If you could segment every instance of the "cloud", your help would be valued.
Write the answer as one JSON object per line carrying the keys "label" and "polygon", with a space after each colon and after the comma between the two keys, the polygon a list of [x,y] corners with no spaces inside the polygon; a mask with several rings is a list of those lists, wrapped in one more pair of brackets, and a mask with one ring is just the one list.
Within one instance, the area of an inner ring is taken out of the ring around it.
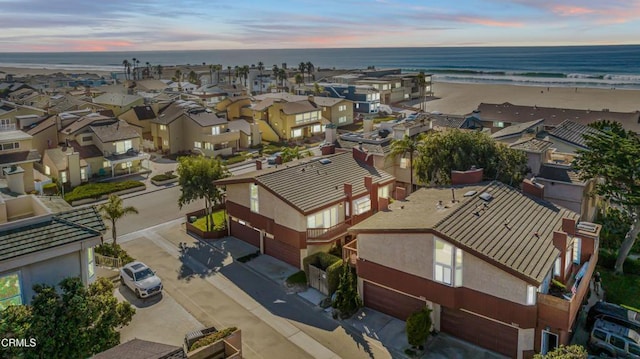
{"label": "cloud", "polygon": [[516,3],[526,7],[539,10],[548,14],[562,18],[570,18],[593,22],[600,24],[625,23],[640,20],[640,0],[610,0],[606,1],[586,0],[563,0],[559,1],[547,0],[497,0],[500,2]]}

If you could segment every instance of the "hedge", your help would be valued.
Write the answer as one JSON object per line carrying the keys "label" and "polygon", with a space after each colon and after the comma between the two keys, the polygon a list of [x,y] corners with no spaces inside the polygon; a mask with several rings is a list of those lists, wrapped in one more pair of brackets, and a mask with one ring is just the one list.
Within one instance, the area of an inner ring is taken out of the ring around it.
{"label": "hedge", "polygon": [[225,338],[237,330],[237,327],[229,327],[216,332],[206,336],[200,339],[193,343],[189,349],[190,352],[197,349],[214,343],[220,340]]}
{"label": "hedge", "polygon": [[424,344],[429,335],[432,324],[431,315],[432,310],[426,307],[411,314],[406,321],[406,330],[408,342],[413,346],[420,346]]}
{"label": "hedge", "polygon": [[[603,267],[609,269],[614,270],[615,264],[617,257],[617,252],[605,250],[601,250],[599,253],[599,257],[598,264]],[[640,260],[629,258],[627,258],[624,263],[623,268],[625,274],[631,274],[640,275]]]}
{"label": "hedge", "polygon": [[128,254],[125,250],[120,247],[120,245],[112,243],[104,243],[95,247],[95,253],[108,257],[114,258],[118,258],[121,260],[121,264],[124,265],[133,262],[135,259]]}
{"label": "hedge", "polygon": [[159,182],[177,178],[179,176],[172,174],[158,174],[160,175],[153,176],[151,179],[151,180]]}
{"label": "hedge", "polygon": [[144,182],[128,180],[130,181],[116,182],[94,183],[90,183],[76,187],[70,192],[65,195],[65,200],[70,203],[78,200],[90,198],[99,198],[104,195],[137,187],[145,186]]}
{"label": "hedge", "polygon": [[303,258],[303,264],[305,272],[308,277],[309,269],[309,265],[314,265],[327,273],[329,295],[332,295],[336,290],[338,286],[340,277],[340,268],[343,262],[342,258],[323,252],[319,252]]}

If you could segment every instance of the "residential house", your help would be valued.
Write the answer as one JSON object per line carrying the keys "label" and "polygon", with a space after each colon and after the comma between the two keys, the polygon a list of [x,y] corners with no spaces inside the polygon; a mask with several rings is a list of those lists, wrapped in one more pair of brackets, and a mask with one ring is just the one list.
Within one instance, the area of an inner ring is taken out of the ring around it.
{"label": "residential house", "polygon": [[234,97],[227,97],[222,100],[216,104],[215,108],[218,113],[222,113],[227,119],[232,120],[240,118],[252,118],[252,111],[250,110],[251,102],[251,98],[247,96],[238,96]]}
{"label": "residential house", "polygon": [[33,191],[35,187],[33,170],[35,162],[39,161],[41,157],[36,149],[32,149],[32,136],[22,131],[12,130],[14,131],[0,131],[0,179],[5,179],[10,190],[15,193],[23,194]]}
{"label": "residential house", "polygon": [[595,135],[601,132],[600,131],[592,127],[569,120],[565,120],[556,126],[547,133],[548,137],[546,139],[552,142],[554,147],[559,152],[571,154],[576,154],[578,150],[584,150],[588,149],[584,135]]}
{"label": "residential house", "polygon": [[156,104],[153,105],[148,105],[136,106],[123,113],[117,118],[124,120],[131,125],[136,127],[140,129],[140,133],[143,139],[152,141],[151,124],[150,120],[157,119],[157,114],[156,112],[160,107]]}
{"label": "residential house", "polygon": [[481,103],[474,112],[478,116],[483,120],[485,126],[491,128],[493,133],[503,128],[514,124],[527,122],[540,119],[544,119],[545,129],[551,129],[568,120],[584,125],[598,121],[605,120],[620,122],[624,128],[640,134],[640,111],[627,113],[619,112],[614,112],[607,109],[600,111],[575,109],[555,108],[535,106],[526,106],[516,105],[506,102],[501,104]]}
{"label": "residential house", "polygon": [[[87,134],[80,136],[78,143],[83,147],[94,145],[102,152],[104,159],[103,164],[97,164],[97,168],[105,169],[107,164],[111,169],[106,174],[114,177],[139,172],[148,172],[150,155],[142,151],[141,142],[141,137],[138,132],[134,127],[129,125],[124,121],[118,121],[111,124],[95,124],[90,126],[91,140]],[[88,170],[88,176],[92,176],[96,168],[90,166]],[[101,175],[100,170],[98,169],[98,174]]]}
{"label": "residential house", "polygon": [[49,117],[31,125],[24,131],[28,134],[32,136],[32,147],[42,156],[45,150],[53,148],[59,144],[58,139],[57,116],[49,116]]}
{"label": "residential house", "polygon": [[539,119],[537,120],[515,124],[504,128],[492,134],[491,133],[491,137],[497,141],[505,143],[513,143],[518,141],[523,138],[531,137],[535,137],[539,133],[544,131],[544,119]]}
{"label": "residential house", "polygon": [[[331,77],[331,81],[343,84],[368,86],[372,87],[380,92],[380,102],[383,104],[391,104],[414,99],[419,99],[422,95],[418,81],[419,73],[415,72],[409,73],[402,73],[402,70],[398,68],[390,69],[365,69],[343,74],[339,74]],[[424,91],[424,96],[432,96],[432,74],[424,74],[425,82]]]}
{"label": "residential house", "polygon": [[380,91],[370,86],[358,85],[346,85],[335,83],[318,83],[330,97],[346,99],[352,101],[354,106],[353,113],[364,114],[376,114],[380,105]]}
{"label": "residential house", "polygon": [[62,95],[56,95],[50,96],[48,103],[46,107],[48,114],[59,114],[67,112],[79,111],[80,110],[96,112],[106,110],[108,107],[96,103],[92,103],[84,100],[79,99],[67,94]]}
{"label": "residential house", "polygon": [[[357,239],[343,248],[345,258],[357,267],[359,292],[366,306],[404,320],[413,312],[425,307],[432,308],[433,328],[464,340],[513,358],[527,358],[538,352],[545,353],[561,344],[568,344],[581,307],[587,293],[598,256],[599,225],[578,222],[579,214],[538,198],[539,189],[530,183],[524,186],[524,192],[498,182],[481,183],[482,169],[451,174],[454,185],[443,188],[422,188],[410,195],[406,200],[392,203],[387,211],[382,211],[348,229]],[[573,289],[562,294],[551,285],[552,278]]]}
{"label": "residential house", "polygon": [[227,127],[230,131],[239,133],[239,148],[249,148],[257,146],[261,143],[261,135],[259,127],[256,123],[252,122],[242,119],[238,119],[227,122]]}
{"label": "residential house", "polygon": [[135,90],[138,92],[157,93],[163,92],[164,90],[168,88],[168,85],[164,82],[160,80],[154,79],[143,79],[134,81]]}
{"label": "residential house", "polygon": [[299,101],[288,102],[277,100],[266,108],[266,122],[281,140],[301,139],[324,133],[324,125],[329,124],[328,120],[322,117],[322,108],[308,99]]}
{"label": "residential house", "polygon": [[106,93],[93,99],[93,103],[97,104],[107,109],[112,110],[115,116],[118,116],[131,108],[136,106],[140,106],[144,104],[144,99],[140,96],[115,93]]}
{"label": "residential house", "polygon": [[344,153],[327,156],[321,159],[307,160],[264,169],[216,181],[215,185],[224,185],[226,189],[226,208],[229,215],[229,234],[259,248],[261,252],[272,256],[300,268],[304,257],[320,251],[327,251],[333,244],[344,242],[348,225],[356,223],[376,212],[388,202],[394,186],[394,179],[390,174],[374,168],[371,157],[355,148],[351,153]]}
{"label": "residential house", "polygon": [[72,208],[61,200],[47,200],[32,196],[22,196],[9,199],[0,198],[0,285],[3,289],[0,293],[0,310],[10,305],[29,304],[35,294],[32,286],[36,284],[58,285],[61,280],[68,277],[79,277],[85,285],[95,281],[96,275],[93,247],[101,243],[102,236],[106,228],[100,215],[95,207]]}
{"label": "residential house", "polygon": [[353,112],[354,104],[349,100],[339,98],[335,98],[318,96],[309,96],[309,100],[322,108],[321,116],[337,126],[344,126],[353,124],[354,119]]}
{"label": "residential house", "polygon": [[188,151],[195,151],[210,156],[224,156],[229,155],[239,148],[240,136],[239,131],[231,131],[227,120],[219,117],[209,109],[204,108],[191,101],[179,100],[161,109],[157,118],[151,120],[151,134],[157,149],[169,153],[178,153]]}
{"label": "residential house", "polygon": [[0,130],[13,130],[22,128],[19,127],[17,117],[33,115],[41,117],[46,115],[46,111],[41,109],[29,106],[23,105],[18,104],[0,100]]}

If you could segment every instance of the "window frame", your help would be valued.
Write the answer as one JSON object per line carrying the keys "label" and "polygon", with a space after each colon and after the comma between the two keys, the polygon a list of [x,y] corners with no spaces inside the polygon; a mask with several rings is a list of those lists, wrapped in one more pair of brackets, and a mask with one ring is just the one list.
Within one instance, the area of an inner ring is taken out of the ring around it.
{"label": "window frame", "polygon": [[581,238],[577,237],[573,237],[572,248],[572,262],[575,264],[580,264],[581,254]]}
{"label": "window frame", "polygon": [[250,196],[250,211],[254,213],[259,213],[259,190],[257,184],[253,183],[250,186],[249,192]]}
{"label": "window frame", "polygon": [[537,292],[538,288],[534,286],[528,285],[527,284],[526,304],[527,305],[535,305],[536,303]]}
{"label": "window frame", "polygon": [[[433,280],[438,283],[452,287],[461,287],[463,284],[464,251],[450,243],[440,238],[434,237],[433,264]],[[448,258],[449,262],[447,263],[438,261],[438,257],[444,258]],[[447,248],[450,248],[450,253],[447,253]],[[443,253],[443,255],[438,255],[439,251]],[[440,250],[439,245],[443,246]]]}
{"label": "window frame", "polygon": [[[0,278],[10,277],[11,276],[15,276],[17,280],[17,293],[13,295],[9,296],[5,298],[0,298],[0,303],[7,303],[14,299],[18,299],[20,305],[24,304],[23,290],[23,285],[22,281],[21,272],[19,271],[14,271],[12,272],[8,272],[1,275],[0,274]],[[0,310],[2,310],[2,306],[0,306]]]}
{"label": "window frame", "polygon": [[95,258],[94,251],[92,247],[87,248],[87,270],[88,278],[93,278],[95,275],[95,268],[94,264],[95,262]]}
{"label": "window frame", "polygon": [[356,215],[360,215],[369,212],[371,209],[371,200],[370,195],[367,195],[353,200],[353,204],[354,214]]}

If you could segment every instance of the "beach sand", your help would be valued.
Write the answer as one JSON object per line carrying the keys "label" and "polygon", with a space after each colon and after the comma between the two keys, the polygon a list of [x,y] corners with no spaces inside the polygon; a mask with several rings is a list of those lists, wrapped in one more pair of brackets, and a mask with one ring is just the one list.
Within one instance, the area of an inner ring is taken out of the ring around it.
{"label": "beach sand", "polygon": [[518,105],[598,110],[606,109],[619,112],[632,112],[640,110],[640,90],[603,89],[587,88],[548,87],[523,86],[507,85],[479,84],[433,83],[434,95],[440,99],[427,101],[425,110],[431,112],[436,111],[448,114],[462,115],[471,113],[481,103],[502,103],[507,102]]}
{"label": "beach sand", "polygon": [[107,71],[86,70],[72,70],[58,69],[36,68],[28,68],[6,67],[0,67],[0,79],[4,79],[6,74],[12,74],[17,77],[20,77],[28,75],[47,75],[56,73],[75,74],[83,74],[87,73],[92,74],[96,74],[102,76],[110,76],[111,72]]}

